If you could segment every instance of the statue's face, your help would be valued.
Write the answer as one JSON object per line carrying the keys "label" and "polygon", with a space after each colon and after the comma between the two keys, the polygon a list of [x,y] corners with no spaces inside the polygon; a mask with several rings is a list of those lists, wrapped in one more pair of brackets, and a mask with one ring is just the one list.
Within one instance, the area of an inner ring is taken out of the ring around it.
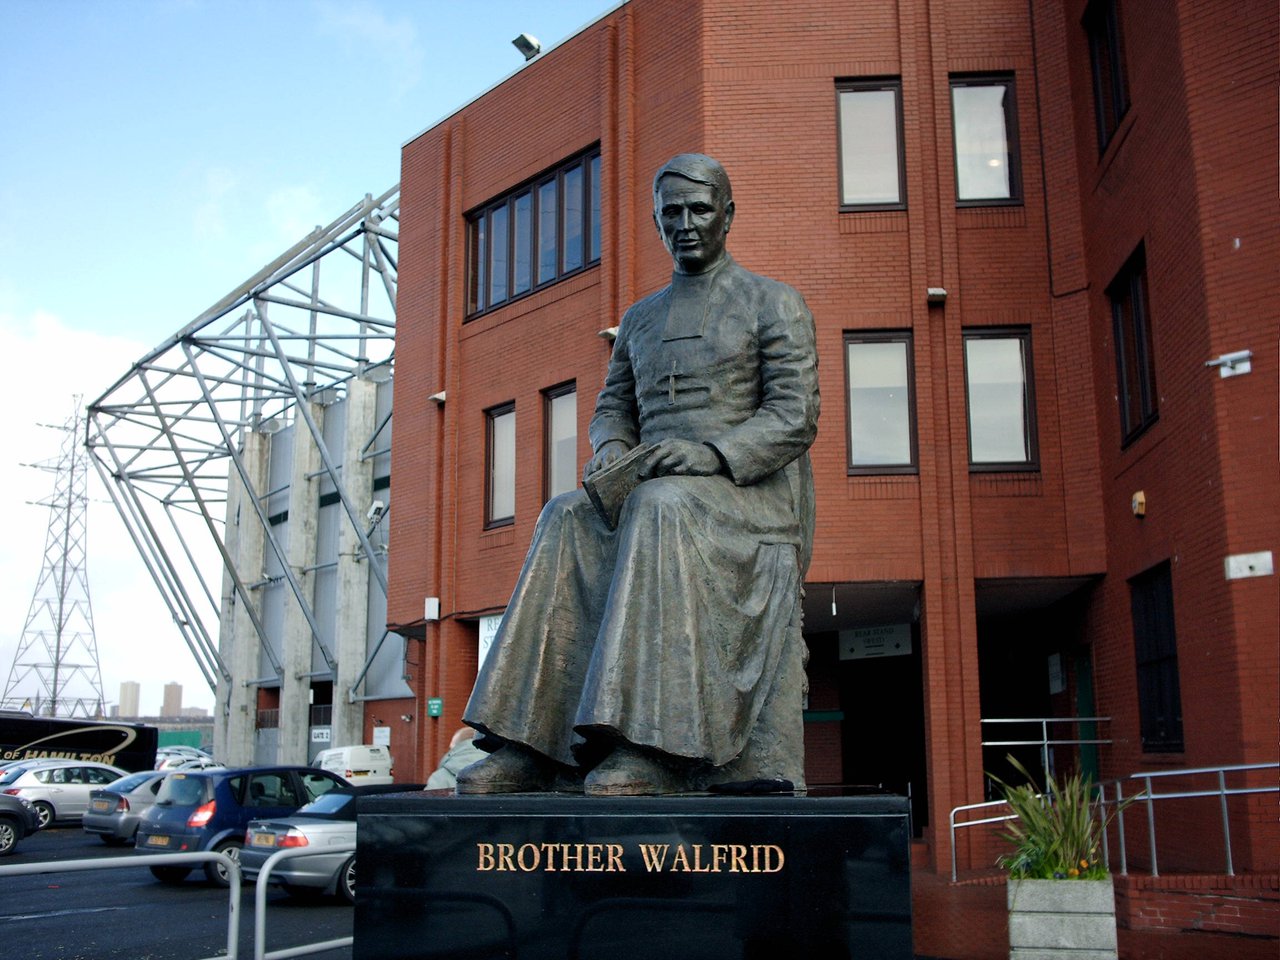
{"label": "statue's face", "polygon": [[718,199],[716,191],[709,185],[688,180],[680,176],[669,175],[661,178],[655,200],[654,218],[665,245],[679,269],[684,273],[697,274],[716,264],[724,255],[727,234],[733,218],[734,206],[732,200],[725,204]]}

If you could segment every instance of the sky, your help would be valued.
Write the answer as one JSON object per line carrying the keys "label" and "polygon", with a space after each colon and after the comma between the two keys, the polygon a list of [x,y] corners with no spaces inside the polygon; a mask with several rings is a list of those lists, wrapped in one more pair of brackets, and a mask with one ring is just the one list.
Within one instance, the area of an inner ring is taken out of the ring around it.
{"label": "sky", "polygon": [[[0,320],[0,357],[8,366],[0,384],[0,496],[6,520],[0,542],[0,684],[7,685],[44,557],[52,474],[23,465],[57,460],[63,423],[71,416],[77,394],[88,405],[144,355],[315,227],[333,220],[368,193],[378,195],[398,182],[401,145],[523,66],[511,39],[523,32],[539,38],[545,51],[617,5],[617,0],[452,0],[0,0]],[[182,683],[185,705],[212,709],[213,698],[96,476],[89,486],[87,568],[104,695],[111,704],[125,679],[140,682],[142,713],[159,712],[165,682]]]}

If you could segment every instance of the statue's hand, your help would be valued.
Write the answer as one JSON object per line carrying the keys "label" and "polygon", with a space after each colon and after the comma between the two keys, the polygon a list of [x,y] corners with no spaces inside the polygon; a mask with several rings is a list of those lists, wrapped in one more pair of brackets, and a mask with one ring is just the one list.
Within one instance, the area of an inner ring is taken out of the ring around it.
{"label": "statue's hand", "polygon": [[670,475],[709,476],[719,473],[721,469],[721,462],[716,452],[706,444],[682,439],[670,438],[658,442],[657,448],[648,458],[646,476],[650,478]]}
{"label": "statue's hand", "polygon": [[611,440],[604,443],[585,466],[583,475],[584,479],[608,466],[627,453],[629,447],[621,440]]}

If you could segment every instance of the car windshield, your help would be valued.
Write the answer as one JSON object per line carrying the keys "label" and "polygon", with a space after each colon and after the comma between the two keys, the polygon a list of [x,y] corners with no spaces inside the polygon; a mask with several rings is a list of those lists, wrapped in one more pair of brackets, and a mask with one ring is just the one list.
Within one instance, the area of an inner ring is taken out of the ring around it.
{"label": "car windshield", "polygon": [[132,790],[151,779],[154,775],[154,771],[145,771],[124,776],[111,782],[108,788],[115,792],[128,792]]}
{"label": "car windshield", "polygon": [[164,781],[157,795],[157,803],[183,806],[198,805],[206,801],[207,778],[187,776],[182,774],[175,774]]}
{"label": "car windshield", "polygon": [[335,814],[344,809],[349,804],[354,802],[355,798],[353,794],[345,794],[331,791],[324,794],[315,800],[302,807],[296,812],[300,815],[311,814],[319,814],[330,815]]}

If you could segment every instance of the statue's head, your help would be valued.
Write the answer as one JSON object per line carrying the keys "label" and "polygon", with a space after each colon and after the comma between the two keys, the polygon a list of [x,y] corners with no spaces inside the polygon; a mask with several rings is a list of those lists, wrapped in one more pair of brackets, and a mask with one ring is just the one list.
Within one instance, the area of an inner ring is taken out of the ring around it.
{"label": "statue's head", "polygon": [[701,273],[720,262],[725,255],[726,239],[735,212],[729,179],[720,162],[701,154],[681,154],[672,158],[657,171],[654,180],[654,221],[677,268],[684,273]]}

